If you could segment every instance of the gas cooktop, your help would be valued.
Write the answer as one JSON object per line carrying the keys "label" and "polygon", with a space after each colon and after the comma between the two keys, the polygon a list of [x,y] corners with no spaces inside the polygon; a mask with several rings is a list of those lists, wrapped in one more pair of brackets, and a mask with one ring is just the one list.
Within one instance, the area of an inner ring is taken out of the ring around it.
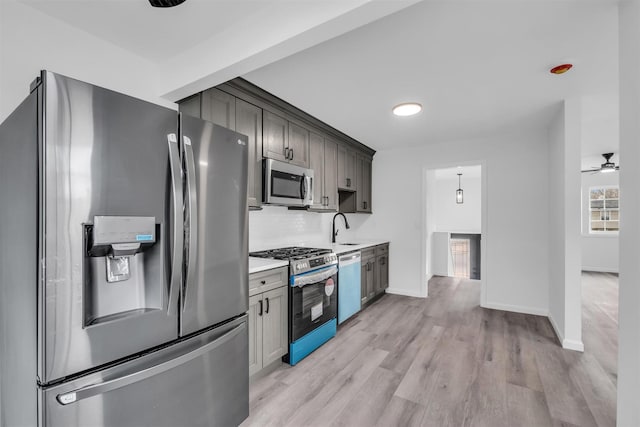
{"label": "gas cooktop", "polygon": [[327,266],[338,264],[337,257],[331,249],[314,248],[304,247],[287,247],[283,248],[248,253],[251,257],[268,258],[282,260],[289,260],[290,266],[290,275],[294,275],[303,273]]}
{"label": "gas cooktop", "polygon": [[314,248],[304,247],[288,247],[284,248],[281,248],[249,253],[250,257],[269,258],[281,260],[298,260],[331,253],[331,249]]}

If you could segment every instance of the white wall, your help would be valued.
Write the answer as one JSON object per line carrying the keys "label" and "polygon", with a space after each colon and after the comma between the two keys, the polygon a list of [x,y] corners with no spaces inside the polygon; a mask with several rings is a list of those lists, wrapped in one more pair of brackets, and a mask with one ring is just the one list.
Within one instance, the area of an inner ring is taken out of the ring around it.
{"label": "white wall", "polygon": [[640,387],[640,282],[640,266],[638,251],[638,243],[640,239],[640,167],[640,100],[640,1],[622,1],[619,6],[620,44],[620,173],[621,196],[624,203],[624,214],[621,218],[620,248],[618,364],[617,422],[619,426],[640,426],[640,405],[638,405],[638,391]]}
{"label": "white wall", "polygon": [[435,200],[436,230],[440,231],[480,233],[481,229],[481,177],[466,177],[463,175],[461,180],[464,193],[464,204],[457,204],[455,200],[455,193],[458,187],[458,180],[456,175],[455,178],[447,179],[437,179],[436,183]]}
{"label": "white wall", "polygon": [[581,107],[580,100],[572,99],[564,101],[550,129],[549,170],[549,192],[550,196],[549,223],[549,256],[550,260],[549,271],[549,317],[564,348],[582,351],[581,297],[580,196],[580,163]]}
{"label": "white wall", "polygon": [[430,255],[423,253],[423,243],[427,233],[423,229],[425,214],[420,196],[426,192],[426,170],[457,163],[482,164],[487,181],[487,232],[484,237],[486,249],[483,253],[486,263],[483,276],[486,281],[486,300],[489,307],[546,315],[548,311],[548,235],[544,231],[548,224],[548,154],[547,131],[530,131],[484,139],[439,143],[420,148],[381,150],[375,156],[373,174],[373,215],[362,227],[361,234],[376,233],[391,239],[393,246],[390,255],[390,287],[393,292],[416,296],[426,296],[423,261]]}
{"label": "white wall", "polygon": [[598,173],[594,174],[586,173],[582,173],[582,207],[582,235],[581,239],[582,257],[582,270],[619,273],[619,239],[617,234],[589,234],[589,188],[600,186],[619,186],[619,172],[614,173]]}
{"label": "white wall", "polygon": [[155,65],[129,52],[50,17],[24,4],[2,0],[0,12],[0,123],[28,95],[30,83],[38,76],[41,69],[46,69],[157,103],[175,107],[174,104],[157,96],[153,86],[154,76],[158,71]]}

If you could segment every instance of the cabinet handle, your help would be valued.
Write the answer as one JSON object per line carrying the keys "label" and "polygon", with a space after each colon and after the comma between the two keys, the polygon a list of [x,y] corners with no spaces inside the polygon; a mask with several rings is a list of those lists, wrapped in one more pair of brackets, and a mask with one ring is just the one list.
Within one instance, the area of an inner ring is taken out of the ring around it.
{"label": "cabinet handle", "polygon": [[261,299],[259,302],[259,311],[258,316],[262,316],[263,312],[263,302]]}
{"label": "cabinet handle", "polygon": [[290,149],[289,152],[290,157],[289,160],[293,160],[294,158],[294,150],[292,149]]}
{"label": "cabinet handle", "polygon": [[269,298],[265,298],[266,306],[265,313],[268,314],[269,312]]}
{"label": "cabinet handle", "polygon": [[346,185],[347,187],[351,187],[351,180],[350,178],[346,178]]}
{"label": "cabinet handle", "polygon": [[262,280],[259,282],[263,285],[267,284],[266,283],[266,280]]}
{"label": "cabinet handle", "polygon": [[287,159],[288,161],[289,157],[289,148],[287,148],[285,147],[284,151],[285,155],[285,159]]}

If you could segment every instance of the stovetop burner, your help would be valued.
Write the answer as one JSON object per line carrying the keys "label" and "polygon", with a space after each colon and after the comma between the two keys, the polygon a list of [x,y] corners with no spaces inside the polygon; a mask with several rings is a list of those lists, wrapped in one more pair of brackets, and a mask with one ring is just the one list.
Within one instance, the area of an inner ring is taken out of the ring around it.
{"label": "stovetop burner", "polygon": [[319,255],[331,253],[331,249],[314,248],[304,247],[288,247],[284,248],[281,248],[248,253],[251,257],[270,258],[281,260],[300,260]]}

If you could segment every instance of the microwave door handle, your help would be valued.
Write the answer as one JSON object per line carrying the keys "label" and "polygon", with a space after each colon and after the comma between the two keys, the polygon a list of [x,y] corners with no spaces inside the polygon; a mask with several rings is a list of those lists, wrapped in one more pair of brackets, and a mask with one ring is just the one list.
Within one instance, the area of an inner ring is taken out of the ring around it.
{"label": "microwave door handle", "polygon": [[306,199],[307,189],[307,178],[305,174],[302,175],[301,188],[301,199],[304,200]]}
{"label": "microwave door handle", "polygon": [[171,264],[171,273],[168,302],[167,313],[171,315],[175,314],[177,307],[177,302],[179,291],[179,286],[182,273],[183,253],[184,223],[182,209],[183,200],[182,175],[182,170],[180,161],[179,148],[176,134],[171,133],[167,135],[169,150],[169,155],[173,204],[173,242]]}
{"label": "microwave door handle", "polygon": [[198,204],[196,190],[195,162],[192,144],[189,137],[183,135],[186,163],[187,181],[187,195],[188,217],[189,231],[188,262],[185,280],[183,300],[183,308],[186,308],[188,299],[189,291],[193,284],[192,284],[196,267],[196,253],[198,233]]}

